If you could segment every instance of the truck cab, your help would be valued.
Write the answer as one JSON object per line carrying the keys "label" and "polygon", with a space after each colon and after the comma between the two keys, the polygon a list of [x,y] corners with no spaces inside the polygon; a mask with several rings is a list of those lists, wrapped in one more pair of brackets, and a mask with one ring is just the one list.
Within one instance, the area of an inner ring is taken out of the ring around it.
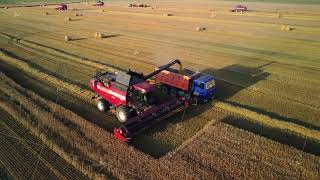
{"label": "truck cab", "polygon": [[[194,79],[193,84],[193,91],[192,95],[194,100],[195,101],[201,100],[199,101],[205,102],[211,99],[213,99],[216,91],[215,81],[213,77],[213,76],[205,74],[201,74],[198,78]],[[196,103],[198,103],[197,102],[193,102]],[[198,100],[195,100],[196,99]]]}

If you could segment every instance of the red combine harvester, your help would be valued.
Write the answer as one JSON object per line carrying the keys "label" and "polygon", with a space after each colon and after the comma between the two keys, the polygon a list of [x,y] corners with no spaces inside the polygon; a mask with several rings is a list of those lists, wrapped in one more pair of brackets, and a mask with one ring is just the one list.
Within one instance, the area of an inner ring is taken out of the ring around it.
{"label": "red combine harvester", "polygon": [[58,7],[54,8],[57,10],[67,10],[67,5],[63,4],[59,4]]}
{"label": "red combine harvester", "polygon": [[236,6],[235,7],[235,8],[230,11],[234,12],[243,12],[247,11],[247,7],[243,5],[238,5]]}
{"label": "red combine harvester", "polygon": [[97,1],[95,5],[93,6],[104,6],[104,2],[100,1]]}
{"label": "red combine harvester", "polygon": [[[133,136],[157,120],[163,119],[175,113],[188,106],[190,101],[195,106],[199,101],[203,102],[213,98],[216,90],[215,82],[212,76],[200,73],[196,73],[189,70],[182,71],[182,66],[180,60],[175,60],[165,65],[158,67],[155,71],[145,76],[142,74],[131,71],[126,72],[109,73],[111,72],[98,73],[90,80],[89,85],[98,95],[92,98],[98,98],[97,102],[97,106],[100,111],[104,111],[109,109],[115,113],[119,121],[123,123],[121,127],[114,129],[114,136],[119,139],[125,142],[129,142]],[[180,64],[180,70],[170,69],[175,64]]]}

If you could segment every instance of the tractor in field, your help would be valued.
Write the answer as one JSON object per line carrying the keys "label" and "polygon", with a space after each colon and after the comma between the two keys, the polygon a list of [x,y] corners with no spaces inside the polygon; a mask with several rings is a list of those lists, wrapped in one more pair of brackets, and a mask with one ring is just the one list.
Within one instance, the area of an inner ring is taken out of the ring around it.
{"label": "tractor in field", "polygon": [[97,1],[95,5],[93,6],[104,6],[104,2],[102,1]]}
{"label": "tractor in field", "polygon": [[243,12],[247,11],[247,7],[243,5],[239,5],[235,6],[232,10],[231,8],[231,12]]}
{"label": "tractor in field", "polygon": [[[110,110],[115,113],[119,121],[123,123],[121,127],[114,129],[114,136],[123,141],[128,142],[134,134],[145,128],[151,123],[157,119],[161,119],[179,111],[184,108],[189,106],[189,104],[196,105],[200,102],[205,102],[213,98],[216,90],[215,83],[213,76],[196,72],[182,68],[181,60],[175,60],[167,64],[156,68],[155,71],[145,76],[145,75],[130,70],[127,72],[111,72],[97,73],[94,77],[90,79],[89,84],[90,88],[97,94],[93,99],[96,99],[98,110],[103,111]],[[179,70],[169,68],[176,64],[180,66]]]}
{"label": "tractor in field", "polygon": [[65,4],[59,4],[58,7],[54,8],[57,10],[67,10],[67,5]]}

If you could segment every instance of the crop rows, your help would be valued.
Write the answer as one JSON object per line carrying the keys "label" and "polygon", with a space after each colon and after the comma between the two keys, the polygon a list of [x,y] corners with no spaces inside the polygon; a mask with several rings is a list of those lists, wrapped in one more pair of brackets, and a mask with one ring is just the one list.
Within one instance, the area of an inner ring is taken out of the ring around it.
{"label": "crop rows", "polygon": [[[94,95],[89,92],[91,91],[83,90],[75,85],[64,82],[54,77],[37,70],[33,68],[26,63],[18,59],[12,57],[4,52],[2,54],[3,60],[5,60],[12,64],[13,64],[19,68],[23,69],[25,72],[30,73],[37,78],[42,79],[46,79],[52,83],[58,85],[56,86],[62,85],[62,87],[71,93],[75,93],[81,98],[90,102],[89,98],[91,97],[86,94],[90,94],[92,96]],[[319,133],[314,133],[314,131],[307,129],[309,128],[301,127],[304,130],[299,130],[300,126],[298,125],[292,124],[292,126],[288,123],[290,126],[285,125],[281,125],[281,122],[282,121],[276,120],[280,123],[276,124],[270,124],[268,125],[268,121],[264,120],[264,121],[259,120],[259,118],[252,118],[250,119],[254,119],[260,123],[270,126],[270,125],[275,128],[277,128],[284,129],[281,126],[290,131],[298,135],[304,137],[304,136],[309,138],[314,139],[317,141],[319,140],[319,135],[316,135]],[[241,110],[243,115],[247,113],[247,111],[245,110]],[[193,131],[186,131],[189,132],[195,132]],[[282,124],[286,124],[287,123],[282,123]],[[82,92],[86,91],[86,93]],[[189,137],[191,136],[186,136]]]}
{"label": "crop rows", "polygon": [[[19,141],[24,141],[21,145],[27,146],[31,153],[38,155],[37,154],[41,153],[41,161],[45,162],[50,169],[56,173],[54,174],[60,178],[64,178],[68,179],[77,177],[78,178],[85,179],[85,177],[78,171],[67,162],[60,157],[60,156],[50,149],[47,145],[43,144],[41,140],[40,139],[35,137],[32,133],[24,128],[18,121],[14,120],[14,118],[11,118],[9,122],[9,119],[3,119],[3,123],[5,123],[8,128],[10,128],[16,138],[15,140],[22,139]],[[22,114],[21,112],[20,110],[20,114]],[[27,116],[29,115],[24,115]]]}
{"label": "crop rows", "polygon": [[[313,73],[303,73],[298,76],[296,74],[303,70],[292,69],[289,74],[283,74],[283,68],[286,68],[286,72],[296,64],[283,53],[282,52],[281,57],[276,59],[281,62],[267,69],[272,73],[263,83],[256,82],[254,78],[249,78],[253,75],[249,73],[244,69],[224,69],[220,71],[211,71],[210,73],[218,74],[218,76],[233,82],[242,83],[244,78],[249,82],[244,82],[244,86],[252,86],[247,89],[254,89],[255,92],[245,90],[230,99],[233,102],[251,107],[256,107],[262,112],[267,110],[272,111],[268,114],[276,114],[282,117],[288,116],[293,119],[300,119],[305,122],[310,122],[314,125],[318,124],[317,119],[318,109],[310,108],[310,105],[318,107],[316,94],[318,90],[315,86],[319,81],[309,82],[312,77],[307,74],[315,74]],[[93,59],[105,62],[115,64],[115,57],[118,65],[124,68],[131,67],[133,60],[143,62],[142,66],[141,63],[133,63],[134,65],[139,64],[139,69],[153,69],[150,65],[150,58],[154,58],[153,54],[149,55],[156,48],[149,48],[148,44],[152,43],[162,47],[165,44],[181,47],[176,50],[184,56],[186,47],[181,44],[188,41],[184,38],[178,45],[176,42],[170,42],[163,38],[156,40],[152,37],[155,33],[139,38],[126,31],[130,36],[121,39],[117,38],[99,42],[94,40],[89,39],[84,43],[73,42],[69,43],[62,43],[60,37],[55,33],[46,33],[35,36],[27,37],[28,46],[36,47],[29,42],[33,41],[38,43],[45,44],[42,40],[34,37],[40,36],[48,42],[44,42],[50,45],[52,52],[56,49],[60,50],[64,48],[69,49],[74,52],[81,48],[81,53]],[[194,58],[198,55],[204,58],[197,60],[197,64],[207,64],[211,67],[215,67],[224,66],[217,60],[207,60],[216,55],[220,58],[223,57],[228,63],[241,61],[247,63],[249,59],[252,65],[265,61],[270,58],[266,55],[276,50],[270,51],[255,50],[251,47],[240,47],[248,53],[234,53],[237,47],[227,46],[222,46],[221,52],[212,52],[212,47],[202,46],[207,50],[204,55],[199,48],[195,49],[194,44],[187,48],[192,50],[190,58]],[[143,56],[137,59],[126,50],[126,46],[134,40],[140,43],[136,46],[143,48]],[[18,24],[24,21],[30,22],[25,27],[32,28],[44,28],[48,26],[37,25],[48,17],[43,17],[36,21],[30,14],[30,19],[17,20]],[[53,18],[49,18],[49,25],[57,24],[59,29],[65,31],[65,29],[78,29],[71,24],[64,24]],[[90,27],[108,17],[103,17],[93,21],[82,20],[85,23]],[[291,45],[287,43],[288,39],[280,39],[276,46],[281,46],[284,44],[291,49]],[[70,71],[65,77],[83,76],[83,73]],[[315,46],[308,48],[310,45],[296,41],[304,48],[312,50]],[[265,54],[262,58],[252,55],[251,51],[255,54]],[[259,44],[262,40],[249,41],[253,44]],[[311,59],[309,53],[304,52],[302,56],[308,56],[307,59]],[[239,54],[246,57],[244,61],[238,58]],[[224,38],[213,37],[222,41],[230,41]],[[84,79],[71,78],[79,81],[85,84]],[[286,58],[291,60],[289,68],[284,64],[289,62]],[[273,101],[277,101],[277,106],[271,105]],[[304,57],[296,56],[299,62]],[[50,65],[43,64],[43,68],[48,68]],[[306,63],[300,63],[296,65],[306,66]],[[235,89],[231,86],[226,86],[227,89]],[[37,46],[38,51],[44,49],[41,47]],[[300,109],[305,115],[294,109]],[[67,53],[61,51],[59,55]],[[85,33],[86,28],[80,33]],[[142,26],[140,23],[134,26]],[[234,56],[236,60],[230,60]],[[227,55],[223,52],[228,50]],[[255,96],[255,98],[248,98],[251,96]],[[246,37],[241,38],[242,42]],[[113,53],[115,56],[108,56]],[[300,90],[307,90],[307,93]],[[192,42],[197,42],[195,38]],[[48,48],[46,52],[51,51]],[[249,75],[240,75],[246,73]],[[123,16],[123,24],[125,20]],[[190,64],[190,60],[186,59]],[[287,104],[295,104],[290,106]],[[218,49],[215,46],[214,50]],[[290,39],[291,42],[295,40]],[[239,71],[242,73],[235,73]],[[280,68],[281,70],[275,70]],[[283,85],[284,83],[289,85]],[[108,48],[103,47],[108,46]]]}
{"label": "crop rows", "polygon": [[[22,143],[11,137],[7,137],[8,135],[15,137],[15,134],[9,129],[1,122],[0,127],[1,125],[1,143],[0,160],[8,170],[12,176],[13,176],[17,179],[23,179],[26,177],[32,177],[32,176],[44,179],[47,177],[51,178],[55,178],[57,176],[47,166],[44,162],[40,160],[38,166],[35,166],[38,158],[36,153],[34,153],[27,148]],[[11,118],[1,110],[2,119],[6,119]]]}
{"label": "crop rows", "polygon": [[[49,139],[52,138],[53,142],[58,144],[60,143],[54,140],[54,136],[50,137],[50,132],[43,131],[44,127],[50,127],[55,133],[64,139],[65,144],[59,144],[62,146],[68,146],[71,150],[80,152],[84,155],[96,162],[100,162],[102,164],[93,164],[93,166],[99,166],[92,169],[98,168],[98,172],[105,172],[104,168],[108,169],[115,175],[119,177],[150,177],[154,174],[160,175],[164,177],[174,174],[182,174],[187,172],[187,169],[179,166],[164,174],[160,174],[161,170],[176,166],[167,162],[160,162],[142,154],[124,144],[120,143],[104,130],[99,128],[70,111],[67,110],[59,106],[52,102],[48,101],[25,89],[16,84],[2,75],[2,84],[1,92],[9,96],[12,103],[16,97],[23,106],[31,112],[39,122],[38,127],[31,127],[36,128],[39,133],[46,133]],[[148,172],[138,167],[144,165],[142,164],[150,164],[150,169]],[[10,109],[10,104],[2,102],[2,105]],[[11,89],[10,91],[6,91],[5,89]],[[119,152],[119,149],[123,149],[124,150]],[[159,165],[163,163],[166,165]]]}
{"label": "crop rows", "polygon": [[286,179],[297,178],[316,179],[320,176],[319,165],[320,160],[318,156],[316,156],[304,153],[288,146],[285,146],[240,129],[237,129],[224,123],[214,124],[214,126],[211,124],[201,131],[197,137],[188,142],[182,147],[164,157],[182,164],[190,169],[190,171],[199,172],[203,171],[210,172],[214,172],[220,176],[220,178],[241,178],[245,179],[249,178]]}
{"label": "crop rows", "polygon": [[[319,55],[319,41],[314,38],[319,32],[318,16],[309,14],[286,14],[281,18],[274,18],[275,13],[261,12],[237,15],[220,11],[213,20],[206,17],[206,9],[195,9],[191,6],[182,10],[171,7],[156,9],[129,9],[117,6],[108,6],[105,13],[91,10],[85,15],[67,23],[63,21],[64,16],[73,16],[73,12],[56,12],[52,10],[48,16],[41,15],[45,10],[40,8],[20,9],[22,16],[13,18],[8,16],[13,10],[0,12],[0,21],[3,26],[0,29],[0,68],[11,78],[18,79],[23,88],[3,75],[0,90],[1,106],[17,118],[35,134],[41,134],[41,138],[64,158],[90,177],[99,176],[115,176],[119,178],[170,178],[187,177],[212,179],[213,178],[295,178],[316,179],[319,174],[319,158],[304,152],[320,155],[319,117],[319,111],[319,62],[315,59]],[[144,132],[133,145],[141,150],[157,157],[164,155],[159,149],[174,150],[160,159],[155,159],[115,140],[109,132],[116,125],[115,120],[109,113],[101,114],[94,112],[91,99],[93,93],[88,90],[87,83],[95,70],[108,69],[108,70],[134,68],[145,73],[152,71],[155,66],[165,63],[167,58],[178,57],[183,60],[185,67],[194,67],[217,77],[218,93],[218,100],[187,111],[185,119],[178,114]],[[102,40],[93,39],[93,32],[106,30],[116,36]],[[288,32],[280,32],[280,24],[295,24],[296,31]],[[207,27],[206,32],[195,32],[194,27],[197,22]],[[62,37],[68,33],[79,40],[63,42]],[[160,14],[171,10],[175,15],[171,17],[164,17]],[[68,152],[83,158],[71,158]],[[28,79],[31,84],[24,83],[22,79]],[[62,94],[56,102],[55,94]],[[82,4],[70,7],[83,8]],[[260,137],[266,137],[282,144]],[[132,17],[140,20],[132,22]],[[16,70],[11,72],[4,67]],[[190,5],[178,5],[186,8]]]}

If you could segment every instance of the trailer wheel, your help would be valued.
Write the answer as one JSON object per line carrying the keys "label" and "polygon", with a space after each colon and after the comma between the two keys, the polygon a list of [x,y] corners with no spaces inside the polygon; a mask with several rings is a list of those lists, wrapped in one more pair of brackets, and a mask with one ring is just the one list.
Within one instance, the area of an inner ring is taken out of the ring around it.
{"label": "trailer wheel", "polygon": [[198,97],[191,97],[190,102],[193,106],[194,106],[198,105],[198,101],[199,103]]}
{"label": "trailer wheel", "polygon": [[109,103],[107,102],[103,99],[99,99],[98,101],[97,99],[97,107],[99,111],[103,111],[102,112],[107,110],[109,106]]}
{"label": "trailer wheel", "polygon": [[161,87],[161,89],[162,93],[167,94],[169,94],[169,90],[167,86],[165,86],[165,85]]}
{"label": "trailer wheel", "polygon": [[119,106],[116,110],[116,115],[118,120],[123,123],[123,122],[127,121],[128,115],[128,111],[123,106]]}
{"label": "trailer wheel", "polygon": [[175,97],[176,95],[177,97],[177,90],[175,88],[171,88],[170,93],[170,95]]}

